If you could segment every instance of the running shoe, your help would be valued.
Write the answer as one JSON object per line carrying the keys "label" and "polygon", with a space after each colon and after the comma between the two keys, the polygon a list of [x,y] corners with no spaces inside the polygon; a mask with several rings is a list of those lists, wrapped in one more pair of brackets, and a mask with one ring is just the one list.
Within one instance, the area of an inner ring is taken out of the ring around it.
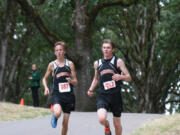
{"label": "running shoe", "polygon": [[55,128],[56,128],[57,124],[57,120],[59,120],[55,117],[54,113],[52,116],[51,123],[52,127]]}
{"label": "running shoe", "polygon": [[109,127],[105,127],[105,135],[111,135],[110,127],[108,126]]}

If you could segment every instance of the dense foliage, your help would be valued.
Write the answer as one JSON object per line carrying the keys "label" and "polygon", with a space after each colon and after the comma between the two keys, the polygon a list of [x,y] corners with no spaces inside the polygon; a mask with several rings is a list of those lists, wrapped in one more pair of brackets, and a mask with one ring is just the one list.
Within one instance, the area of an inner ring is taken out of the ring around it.
{"label": "dense foliage", "polygon": [[[125,111],[136,112],[163,113],[166,109],[166,105],[169,105],[169,112],[180,109],[180,73],[180,45],[180,15],[179,11],[180,7],[180,1],[176,0],[111,0],[96,0],[92,1],[78,0],[12,0],[4,0],[0,2],[0,64],[0,100],[4,101],[19,102],[21,97],[25,97],[25,103],[31,105],[32,103],[31,92],[27,90],[29,85],[28,77],[31,71],[31,64],[36,63],[41,73],[42,78],[49,62],[55,59],[53,48],[54,41],[63,40],[68,44],[67,57],[75,63],[76,67],[79,84],[75,91],[77,99],[77,110],[84,111],[90,111],[95,110],[95,99],[89,99],[86,94],[91,82],[93,74],[93,61],[102,57],[100,43],[103,39],[108,38],[112,39],[116,44],[116,55],[124,60],[133,80],[132,83],[123,83],[123,94],[125,106]],[[51,102],[50,97],[47,98],[43,96],[43,87],[39,89],[41,106],[48,106]]]}

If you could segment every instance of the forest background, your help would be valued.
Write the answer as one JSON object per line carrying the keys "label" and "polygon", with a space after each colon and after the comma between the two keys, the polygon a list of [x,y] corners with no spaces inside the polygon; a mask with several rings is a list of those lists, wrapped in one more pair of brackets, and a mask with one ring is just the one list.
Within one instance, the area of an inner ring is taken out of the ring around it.
{"label": "forest background", "polygon": [[[28,78],[31,73],[31,65],[36,62],[42,78],[45,73],[48,63],[55,59],[53,45],[57,41],[65,41],[68,46],[67,53],[67,58],[71,60],[75,63],[79,84],[74,90],[76,97],[76,111],[96,111],[96,98],[91,99],[87,97],[87,91],[91,83],[93,75],[93,61],[102,57],[100,44],[103,39],[112,39],[116,46],[116,55],[124,60],[127,67],[132,77],[132,83],[127,83],[123,82],[123,87],[122,91],[124,103],[124,112],[160,113],[180,111],[180,32],[180,0],[88,0],[1,0],[0,3],[0,101],[19,103],[20,99],[23,97],[26,105],[32,105],[32,101],[31,92],[27,90],[29,86],[29,82]],[[41,107],[49,107],[51,103],[51,96],[47,97],[43,96],[43,89],[42,84],[39,90],[40,100]],[[48,80],[50,85],[51,79]]]}

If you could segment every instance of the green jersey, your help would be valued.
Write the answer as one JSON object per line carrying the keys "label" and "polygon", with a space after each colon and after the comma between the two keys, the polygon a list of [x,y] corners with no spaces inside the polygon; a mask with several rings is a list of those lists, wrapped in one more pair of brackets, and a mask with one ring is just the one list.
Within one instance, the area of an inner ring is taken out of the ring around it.
{"label": "green jersey", "polygon": [[40,86],[40,72],[36,70],[34,71],[32,71],[32,77],[31,75],[32,79],[30,83],[30,88],[33,87]]}

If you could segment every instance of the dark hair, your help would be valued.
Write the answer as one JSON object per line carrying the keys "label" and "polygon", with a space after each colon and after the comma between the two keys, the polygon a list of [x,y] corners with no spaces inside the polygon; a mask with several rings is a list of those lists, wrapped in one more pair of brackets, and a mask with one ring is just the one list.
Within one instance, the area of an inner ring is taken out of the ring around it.
{"label": "dark hair", "polygon": [[61,45],[64,49],[65,50],[66,50],[66,46],[65,42],[61,41],[59,41],[54,44],[54,48],[59,45]]}
{"label": "dark hair", "polygon": [[116,45],[112,42],[113,41],[109,39],[104,39],[101,43],[101,45],[102,47],[104,43],[107,43],[111,45],[114,50],[115,46]]}

